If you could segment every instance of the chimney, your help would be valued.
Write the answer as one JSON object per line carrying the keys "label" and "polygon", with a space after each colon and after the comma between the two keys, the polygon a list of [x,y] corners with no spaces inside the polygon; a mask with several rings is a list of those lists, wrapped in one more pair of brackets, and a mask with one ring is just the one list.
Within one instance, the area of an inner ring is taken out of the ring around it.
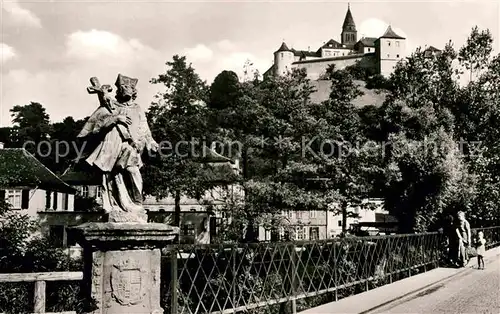
{"label": "chimney", "polygon": [[308,52],[310,52],[310,46],[308,46]]}
{"label": "chimney", "polygon": [[4,147],[4,143],[2,142],[0,142],[0,149],[3,149]]}

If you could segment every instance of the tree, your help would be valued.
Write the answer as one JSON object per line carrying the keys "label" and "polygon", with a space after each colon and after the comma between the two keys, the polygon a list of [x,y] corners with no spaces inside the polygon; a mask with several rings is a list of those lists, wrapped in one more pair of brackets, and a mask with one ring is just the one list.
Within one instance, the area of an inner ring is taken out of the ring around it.
{"label": "tree", "polygon": [[[317,148],[318,154],[316,160],[319,164],[318,176],[327,182],[324,187],[325,192],[334,191],[333,197],[338,206],[333,210],[340,211],[342,217],[342,230],[344,235],[347,230],[347,218],[354,215],[348,211],[348,206],[360,206],[365,198],[373,195],[375,178],[380,170],[382,158],[381,150],[378,144],[369,143],[363,131],[362,121],[359,110],[353,106],[352,101],[362,93],[354,82],[354,78],[349,70],[337,70],[332,66],[326,71],[326,76],[331,82],[331,92],[328,99],[319,106],[315,107],[316,118],[324,123],[317,130],[317,134],[321,135]],[[323,144],[328,144],[326,152]]]}
{"label": "tree", "polygon": [[470,77],[469,82],[472,82],[474,73],[482,70],[486,68],[490,55],[492,51],[492,45],[493,39],[489,29],[480,31],[476,25],[472,30],[469,36],[465,45],[460,49],[459,54],[459,60],[462,65],[470,72]]}
{"label": "tree", "polygon": [[30,104],[22,106],[16,105],[10,110],[13,122],[18,130],[18,141],[17,145],[21,145],[27,141],[33,141],[37,144],[41,141],[46,139],[50,132],[50,119],[44,107],[40,103],[32,102]]}
{"label": "tree", "polygon": [[449,42],[442,53],[431,57],[426,56],[422,50],[418,49],[403,62],[398,64],[393,74],[389,79],[390,93],[381,109],[382,125],[388,141],[385,165],[386,186],[384,191],[386,208],[399,219],[401,231],[406,232],[423,231],[436,226],[443,215],[461,210],[468,210],[474,193],[474,176],[470,174],[455,140],[455,121],[456,103],[460,94],[452,66],[457,55]]}
{"label": "tree", "polygon": [[51,125],[50,140],[51,151],[49,156],[40,159],[47,167],[56,173],[62,173],[78,158],[83,158],[78,154],[85,151],[88,143],[84,140],[77,138],[77,136],[82,129],[87,119],[86,118],[75,121],[73,117],[68,116],[61,122],[56,122]]}
{"label": "tree", "polygon": [[240,95],[240,85],[237,74],[232,71],[228,71],[224,70],[216,76],[213,82],[210,87],[209,100],[208,104],[210,108],[220,109],[224,109],[233,106],[236,100]]}
{"label": "tree", "polygon": [[147,177],[144,188],[146,193],[159,197],[164,197],[168,195],[173,195],[175,200],[175,213],[174,224],[179,225],[180,201],[181,195],[185,194],[193,197],[200,198],[204,191],[211,187],[200,176],[203,169],[197,158],[206,153],[205,143],[211,141],[208,118],[209,111],[206,105],[208,98],[208,86],[200,78],[191,65],[187,63],[186,58],[175,55],[172,60],[166,63],[168,68],[166,72],[151,80],[151,84],[163,84],[166,90],[159,94],[147,113],[153,137],[160,143],[160,153],[150,157],[145,169],[145,177]]}

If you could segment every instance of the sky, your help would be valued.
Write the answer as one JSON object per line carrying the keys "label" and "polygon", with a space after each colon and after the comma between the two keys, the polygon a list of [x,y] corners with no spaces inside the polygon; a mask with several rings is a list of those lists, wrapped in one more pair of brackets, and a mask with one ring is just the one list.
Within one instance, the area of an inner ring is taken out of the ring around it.
{"label": "sky", "polygon": [[[137,101],[145,110],[152,103],[155,94],[162,91],[162,86],[150,84],[149,80],[166,71],[165,63],[176,54],[185,55],[201,77],[209,83],[223,70],[232,70],[242,77],[245,62],[249,59],[261,74],[272,65],[274,52],[284,40],[290,48],[316,50],[325,42],[333,38],[338,42],[348,3],[339,1],[168,1],[151,0],[117,1],[60,0],[28,1],[1,0],[0,126],[11,126],[10,109],[15,105],[25,105],[33,101],[41,103],[47,110],[52,122],[60,121],[69,115],[77,119],[90,115],[98,105],[96,96],[87,94],[86,89],[92,76],[98,77],[102,83],[114,84],[118,73],[139,79]],[[463,45],[473,26],[490,30],[494,38],[495,54],[499,51],[500,6],[498,1],[377,1],[350,1],[351,11],[358,30],[358,36],[376,37],[382,35],[389,24],[399,34],[407,38],[408,53],[418,46],[432,45],[440,49],[451,39],[457,48]]]}

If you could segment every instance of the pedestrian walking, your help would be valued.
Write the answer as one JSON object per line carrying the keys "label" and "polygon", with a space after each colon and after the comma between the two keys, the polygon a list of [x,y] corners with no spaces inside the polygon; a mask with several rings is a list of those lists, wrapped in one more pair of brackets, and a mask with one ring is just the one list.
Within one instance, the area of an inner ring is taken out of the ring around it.
{"label": "pedestrian walking", "polygon": [[469,263],[469,258],[467,252],[467,248],[471,247],[471,231],[469,222],[465,218],[465,213],[461,211],[457,212],[458,221],[456,227],[456,233],[458,237],[458,267],[464,267]]}
{"label": "pedestrian walking", "polygon": [[[477,257],[478,265],[478,269],[482,269],[484,270],[485,269],[484,260],[485,248],[486,240],[484,239],[484,235],[482,231],[481,230],[478,234],[478,238],[476,243]],[[481,267],[482,264],[482,268]]]}

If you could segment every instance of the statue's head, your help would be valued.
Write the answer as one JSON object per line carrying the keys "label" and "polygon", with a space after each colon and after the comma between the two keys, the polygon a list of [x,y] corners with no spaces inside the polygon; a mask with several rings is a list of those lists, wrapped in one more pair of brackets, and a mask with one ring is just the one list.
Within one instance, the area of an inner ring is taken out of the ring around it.
{"label": "statue's head", "polygon": [[116,95],[117,100],[123,102],[131,100],[135,100],[137,95],[136,84],[137,86],[138,79],[132,78],[119,74],[118,76],[115,84],[117,88]]}

